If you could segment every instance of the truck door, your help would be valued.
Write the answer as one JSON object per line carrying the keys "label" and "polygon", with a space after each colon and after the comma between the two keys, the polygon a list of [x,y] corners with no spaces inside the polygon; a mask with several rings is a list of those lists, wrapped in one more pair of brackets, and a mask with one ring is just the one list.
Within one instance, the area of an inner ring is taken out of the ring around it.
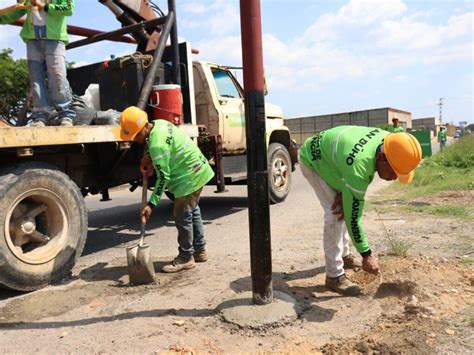
{"label": "truck door", "polygon": [[216,85],[219,105],[217,108],[222,119],[223,131],[223,146],[225,151],[230,151],[236,153],[245,151],[246,140],[245,127],[245,118],[243,94],[239,84],[233,76],[228,70],[217,68],[212,68],[213,77]]}

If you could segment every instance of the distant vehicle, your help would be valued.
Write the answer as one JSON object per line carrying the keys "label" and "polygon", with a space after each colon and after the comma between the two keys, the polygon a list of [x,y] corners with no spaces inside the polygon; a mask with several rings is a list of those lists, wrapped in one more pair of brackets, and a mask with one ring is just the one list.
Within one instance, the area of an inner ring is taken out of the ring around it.
{"label": "distant vehicle", "polygon": [[460,132],[458,132],[456,131],[453,136],[453,138],[457,139],[458,138],[460,137]]}

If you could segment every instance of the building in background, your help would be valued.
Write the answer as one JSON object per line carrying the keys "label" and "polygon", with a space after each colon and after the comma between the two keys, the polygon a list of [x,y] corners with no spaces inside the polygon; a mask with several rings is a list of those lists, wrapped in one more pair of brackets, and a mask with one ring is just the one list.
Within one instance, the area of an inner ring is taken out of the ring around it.
{"label": "building in background", "polygon": [[290,130],[292,138],[295,139],[297,144],[302,144],[307,138],[312,136],[317,132],[334,127],[344,125],[353,125],[375,127],[382,127],[392,124],[392,118],[396,117],[399,119],[399,123],[405,130],[412,127],[412,114],[409,112],[392,108],[381,108],[359,111],[332,114],[295,118],[286,119],[285,124]]}

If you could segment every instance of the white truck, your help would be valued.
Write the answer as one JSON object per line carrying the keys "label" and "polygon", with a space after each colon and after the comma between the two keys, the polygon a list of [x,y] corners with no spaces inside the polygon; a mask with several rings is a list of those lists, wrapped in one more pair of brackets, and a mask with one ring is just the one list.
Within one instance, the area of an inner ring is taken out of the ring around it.
{"label": "white truck", "polygon": [[[89,194],[102,194],[104,200],[109,200],[109,188],[129,183],[132,190],[142,183],[138,167],[143,153],[142,146],[120,140],[119,126],[90,125],[86,126],[33,128],[12,126],[0,120],[0,285],[12,289],[26,291],[38,289],[67,275],[82,252],[87,235],[88,221],[84,198]],[[192,62],[190,45],[184,43],[166,48],[161,60],[160,68],[153,79],[155,84],[167,84],[170,80],[170,64],[181,69],[184,123],[180,126],[194,137],[216,173],[216,178],[210,182],[217,185],[217,192],[224,192],[226,185],[246,184],[246,141],[243,90],[230,69],[216,64],[198,61]],[[71,87],[80,96],[91,83],[99,84],[101,108],[120,110],[135,103],[141,92],[148,69],[137,55],[126,58],[118,58],[106,64],[98,63],[71,70],[68,74]],[[284,126],[282,110],[274,105],[266,104],[268,155],[269,193],[272,203],[282,202],[289,193],[291,185],[291,173],[297,160],[297,155],[288,128]],[[179,51],[180,64],[176,66],[173,61]],[[168,8],[175,8],[174,0],[168,0]],[[105,37],[109,34],[99,34],[89,40]],[[136,19],[142,9],[131,15]],[[151,118],[153,114],[152,108],[147,108]],[[148,18],[141,18],[142,23],[148,23]],[[109,0],[119,4],[121,0]],[[126,12],[133,11],[124,6]]]}

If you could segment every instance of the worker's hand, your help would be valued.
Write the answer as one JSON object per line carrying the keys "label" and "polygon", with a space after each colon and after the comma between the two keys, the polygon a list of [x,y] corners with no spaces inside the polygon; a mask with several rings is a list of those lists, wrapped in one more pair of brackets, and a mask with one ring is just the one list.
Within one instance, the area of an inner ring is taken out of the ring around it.
{"label": "worker's hand", "polygon": [[152,174],[153,170],[153,166],[152,161],[149,155],[147,154],[146,154],[141,158],[140,170],[143,175],[149,176]]}
{"label": "worker's hand", "polygon": [[362,269],[367,272],[370,273],[377,275],[379,271],[379,265],[378,260],[375,256],[371,255],[370,256],[364,257],[363,256],[362,263]]}
{"label": "worker's hand", "polygon": [[338,192],[340,193],[337,193],[333,203],[331,207],[332,213],[337,216],[338,216],[338,220],[340,221],[344,219],[343,205],[342,198],[342,193]]}
{"label": "worker's hand", "polygon": [[146,205],[146,206],[142,208],[140,213],[141,223],[146,225],[150,217],[152,212],[152,208],[148,205]]}
{"label": "worker's hand", "polygon": [[42,11],[44,8],[45,4],[43,0],[31,0],[31,5],[37,7],[39,11]]}

